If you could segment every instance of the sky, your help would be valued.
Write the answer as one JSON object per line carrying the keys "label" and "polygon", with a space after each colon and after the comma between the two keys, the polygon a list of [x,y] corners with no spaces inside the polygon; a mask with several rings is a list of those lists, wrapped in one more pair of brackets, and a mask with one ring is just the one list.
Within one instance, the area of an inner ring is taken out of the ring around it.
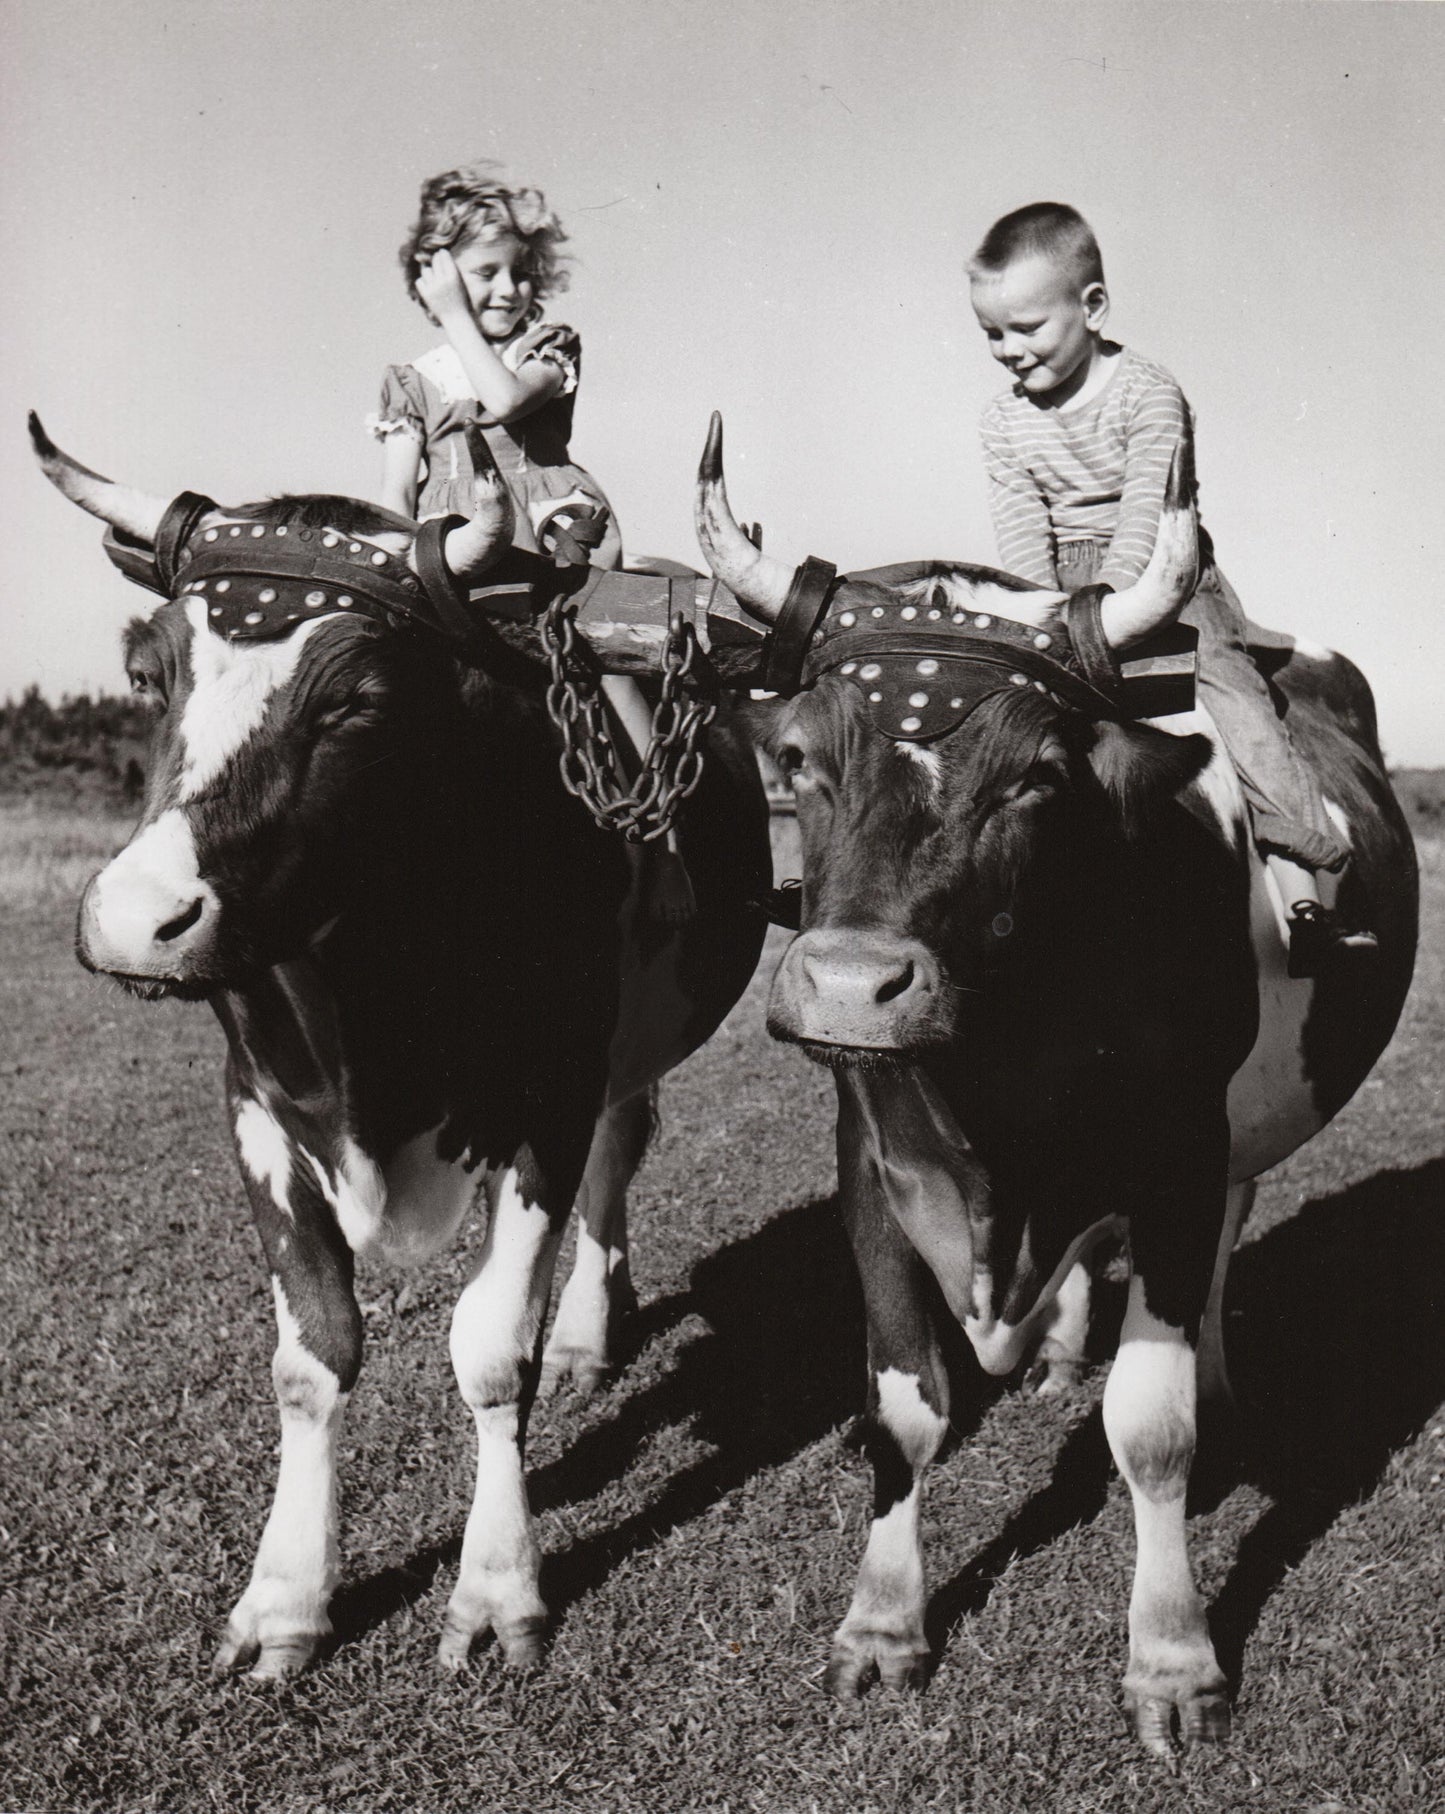
{"label": "sky", "polygon": [[963,263],[994,217],[1032,200],[1070,201],[1095,225],[1113,299],[1110,332],[1175,372],[1196,410],[1203,509],[1223,567],[1254,617],[1350,654],[1374,683],[1387,755],[1398,764],[1445,764],[1441,474],[1445,472],[1445,5],[1003,0],[559,0],[536,6],[453,0],[3,0],[0,10],[4,262],[0,485],[8,521],[0,606],[0,695],[123,689],[118,631],[147,601],[103,560],[97,527],[52,492],[30,463],[23,415],[35,406],[56,440],[86,464],[159,495],[193,488],[233,504],[292,489],[376,495],[381,457],[363,429],[386,365],[416,357],[438,337],[404,293],[395,257],[425,176],[481,156],[545,191],[571,234],[572,286],[548,311],[580,330],[586,354],[572,450],[612,497],[629,550],[700,563],[690,517],[693,480],[710,410],[724,412],[730,496],[784,560],[815,554],[848,569],[914,558],[994,560],[976,421],[1001,376],[969,311]]}

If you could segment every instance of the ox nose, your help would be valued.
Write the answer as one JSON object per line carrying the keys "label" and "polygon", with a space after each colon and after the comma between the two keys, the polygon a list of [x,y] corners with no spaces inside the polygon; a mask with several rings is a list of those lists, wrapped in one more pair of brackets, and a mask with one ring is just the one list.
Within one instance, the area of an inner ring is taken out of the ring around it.
{"label": "ox nose", "polygon": [[202,979],[219,916],[219,904],[211,887],[200,878],[189,833],[170,821],[180,816],[169,814],[140,832],[134,841],[90,882],[82,899],[77,942],[82,960],[94,970],[161,981],[192,982]]}
{"label": "ox nose", "polygon": [[768,1024],[776,1036],[824,1044],[899,1050],[936,1042],[943,1029],[938,1024],[942,995],[939,962],[920,942],[871,929],[830,928],[802,934],[788,950],[775,978]]}
{"label": "ox nose", "polygon": [[802,959],[803,969],[815,994],[857,1007],[883,1007],[904,997],[919,979],[919,967],[912,956],[904,952],[864,953],[850,952],[844,955],[805,949]]}

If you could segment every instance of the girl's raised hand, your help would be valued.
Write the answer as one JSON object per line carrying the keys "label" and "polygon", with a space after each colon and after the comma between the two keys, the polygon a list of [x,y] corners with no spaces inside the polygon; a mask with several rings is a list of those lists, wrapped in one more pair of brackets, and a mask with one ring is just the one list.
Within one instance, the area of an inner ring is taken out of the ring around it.
{"label": "girl's raised hand", "polygon": [[418,298],[439,321],[449,314],[459,312],[471,313],[468,297],[454,258],[450,250],[443,248],[433,253],[418,272],[415,288]]}

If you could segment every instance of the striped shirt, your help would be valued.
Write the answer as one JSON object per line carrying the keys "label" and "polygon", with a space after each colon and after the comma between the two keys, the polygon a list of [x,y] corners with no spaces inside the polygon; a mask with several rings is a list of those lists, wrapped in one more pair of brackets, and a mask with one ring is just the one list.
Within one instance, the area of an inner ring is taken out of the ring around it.
{"label": "striped shirt", "polygon": [[1047,587],[1056,585],[1055,552],[1058,543],[1081,540],[1103,543],[1107,549],[1098,578],[1117,587],[1132,582],[1145,567],[1154,544],[1171,458],[1192,416],[1179,384],[1163,367],[1125,348],[1103,390],[1076,411],[1042,408],[1017,387],[995,398],[983,412],[981,430],[992,514],[1001,567]]}

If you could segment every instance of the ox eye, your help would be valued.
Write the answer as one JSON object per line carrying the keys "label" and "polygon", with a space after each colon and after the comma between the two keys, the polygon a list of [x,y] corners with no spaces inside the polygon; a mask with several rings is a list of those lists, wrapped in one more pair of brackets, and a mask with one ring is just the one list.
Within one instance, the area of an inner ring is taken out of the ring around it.
{"label": "ox eye", "polygon": [[1020,777],[1005,788],[992,802],[989,808],[990,813],[1010,804],[1032,804],[1057,793],[1064,779],[1064,773],[1053,763],[1041,762],[1035,764]]}
{"label": "ox eye", "polygon": [[379,691],[364,685],[350,695],[322,709],[317,715],[315,722],[318,731],[372,721],[377,717],[382,698]]}
{"label": "ox eye", "polygon": [[775,758],[778,766],[786,777],[790,780],[798,774],[805,764],[805,753],[802,748],[794,744],[785,744],[777,750]]}
{"label": "ox eye", "polygon": [[155,705],[163,707],[165,703],[165,691],[162,675],[140,669],[132,669],[129,674],[130,687],[133,694]]}
{"label": "ox eye", "polygon": [[1039,763],[1031,767],[1009,792],[1008,797],[1016,799],[1057,791],[1063,779],[1061,771],[1053,763]]}
{"label": "ox eye", "polygon": [[319,714],[316,723],[318,730],[329,730],[355,721],[366,715],[366,701],[359,699],[344,702],[325,710]]}

